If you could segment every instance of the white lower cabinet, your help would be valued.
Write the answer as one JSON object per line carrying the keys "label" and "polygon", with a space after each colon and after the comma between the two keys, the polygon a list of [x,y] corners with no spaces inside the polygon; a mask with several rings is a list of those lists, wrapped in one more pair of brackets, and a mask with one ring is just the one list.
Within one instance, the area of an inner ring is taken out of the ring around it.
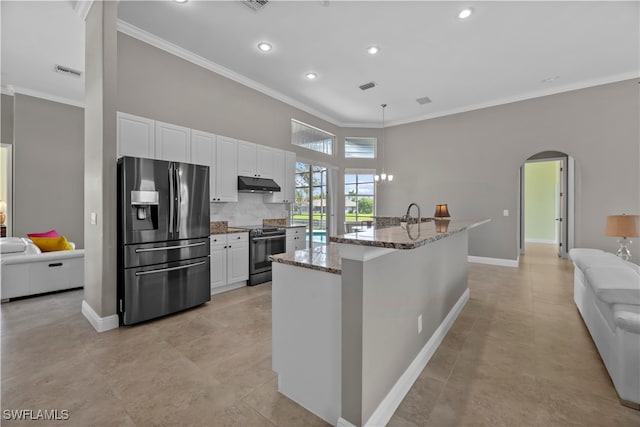
{"label": "white lower cabinet", "polygon": [[304,226],[297,227],[287,228],[286,233],[286,252],[292,252],[299,250],[306,249],[306,227]]}
{"label": "white lower cabinet", "polygon": [[211,288],[211,295],[240,287],[245,286],[249,276],[249,250],[248,233],[232,233],[230,234],[218,234],[210,236],[210,240],[211,248],[210,252],[211,258],[210,262],[211,266],[210,274]]}

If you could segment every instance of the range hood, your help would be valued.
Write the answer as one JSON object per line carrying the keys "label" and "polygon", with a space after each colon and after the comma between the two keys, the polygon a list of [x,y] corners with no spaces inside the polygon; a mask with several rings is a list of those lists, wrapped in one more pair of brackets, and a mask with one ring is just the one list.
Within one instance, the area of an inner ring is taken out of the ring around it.
{"label": "range hood", "polygon": [[280,186],[272,179],[251,177],[242,176],[238,176],[238,192],[249,193],[257,192],[258,193],[265,193],[280,192],[281,190]]}

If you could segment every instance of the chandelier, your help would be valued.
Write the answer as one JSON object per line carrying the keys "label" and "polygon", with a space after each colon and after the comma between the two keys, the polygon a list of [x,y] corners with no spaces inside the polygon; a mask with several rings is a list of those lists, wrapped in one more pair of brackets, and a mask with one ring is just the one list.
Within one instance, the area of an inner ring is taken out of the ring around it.
{"label": "chandelier", "polygon": [[385,157],[384,134],[384,112],[387,104],[381,104],[382,110],[382,136],[381,141],[383,160],[382,171],[380,175],[376,174],[374,177],[376,183],[384,183],[393,181],[394,175],[385,173],[385,161],[386,155]]}

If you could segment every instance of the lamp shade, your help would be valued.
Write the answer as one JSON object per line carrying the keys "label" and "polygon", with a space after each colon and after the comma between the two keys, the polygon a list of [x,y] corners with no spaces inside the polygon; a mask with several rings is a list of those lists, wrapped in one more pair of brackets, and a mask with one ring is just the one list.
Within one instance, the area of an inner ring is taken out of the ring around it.
{"label": "lamp shade", "polygon": [[435,218],[449,218],[450,216],[448,209],[447,204],[437,204],[436,207],[434,215]]}
{"label": "lamp shade", "polygon": [[605,233],[607,236],[618,237],[638,237],[640,230],[640,215],[624,215],[615,215],[607,216],[607,219]]}

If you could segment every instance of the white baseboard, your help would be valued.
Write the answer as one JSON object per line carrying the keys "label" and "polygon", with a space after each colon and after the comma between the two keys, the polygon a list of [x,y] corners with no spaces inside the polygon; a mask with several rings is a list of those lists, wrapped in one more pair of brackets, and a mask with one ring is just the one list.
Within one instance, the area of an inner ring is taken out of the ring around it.
{"label": "white baseboard", "polygon": [[[462,295],[430,338],[421,350],[416,357],[375,410],[365,424],[365,426],[385,426],[389,421],[400,404],[439,346],[459,314],[461,312],[469,298],[469,288]],[[354,425],[343,419],[340,418],[337,425],[340,427],[350,427]]]}
{"label": "white baseboard", "polygon": [[525,243],[534,243],[553,244],[559,244],[559,242],[557,240],[553,239],[541,239],[529,238],[525,238]]}
{"label": "white baseboard", "polygon": [[109,330],[119,328],[119,320],[117,314],[105,317],[100,317],[87,302],[83,299],[82,306],[82,313],[94,328],[98,332],[104,332]]}
{"label": "white baseboard", "polygon": [[496,258],[481,257],[473,256],[468,256],[468,262],[475,263],[501,266],[517,268],[519,265],[519,255],[517,260],[512,260]]}

